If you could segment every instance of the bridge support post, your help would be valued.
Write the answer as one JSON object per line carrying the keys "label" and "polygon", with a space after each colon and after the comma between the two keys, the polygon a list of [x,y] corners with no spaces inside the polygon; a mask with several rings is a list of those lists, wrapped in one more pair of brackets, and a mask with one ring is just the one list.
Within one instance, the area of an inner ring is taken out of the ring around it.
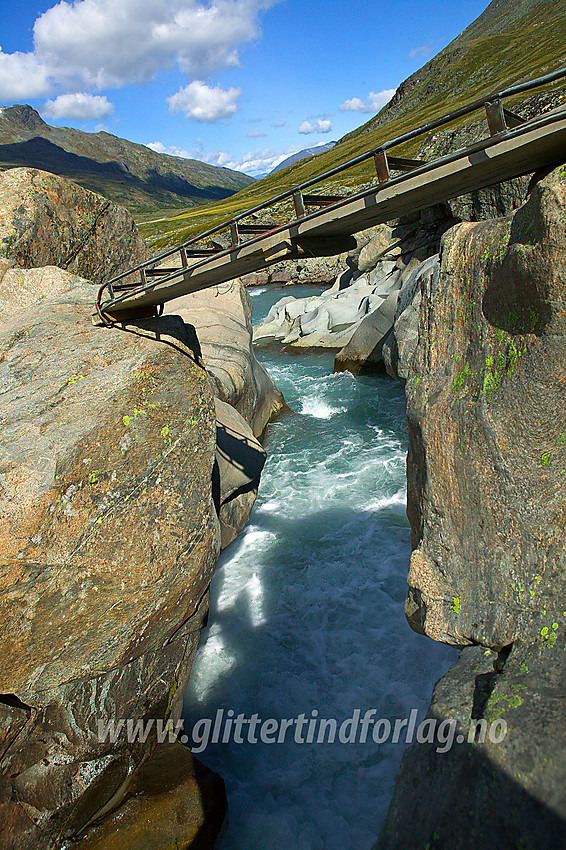
{"label": "bridge support post", "polygon": [[306,211],[303,198],[302,191],[299,189],[293,192],[293,201],[295,209],[296,217],[301,218],[306,215]]}

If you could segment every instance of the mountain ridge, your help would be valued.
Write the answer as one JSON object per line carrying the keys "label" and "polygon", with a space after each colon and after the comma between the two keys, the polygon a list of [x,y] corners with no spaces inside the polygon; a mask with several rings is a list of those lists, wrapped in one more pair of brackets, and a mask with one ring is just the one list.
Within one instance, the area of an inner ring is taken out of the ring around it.
{"label": "mountain ridge", "polygon": [[126,140],[104,131],[92,133],[65,127],[54,127],[46,123],[35,109],[25,103],[0,108],[0,169],[4,170],[15,165],[28,165],[68,177],[86,188],[93,190],[137,213],[152,213],[160,209],[185,208],[228,197],[256,181],[247,175],[198,161],[156,152],[144,145]]}

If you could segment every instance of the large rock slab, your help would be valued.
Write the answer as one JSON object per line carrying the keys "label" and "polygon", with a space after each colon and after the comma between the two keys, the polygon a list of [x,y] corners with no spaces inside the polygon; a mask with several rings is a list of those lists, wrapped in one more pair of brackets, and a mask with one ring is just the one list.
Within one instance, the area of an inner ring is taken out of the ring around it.
{"label": "large rock slab", "polygon": [[[46,269],[42,277],[35,271],[28,273],[39,285],[34,303],[27,271],[17,270],[23,281],[20,296],[8,271],[0,284],[1,326],[0,515],[1,519],[0,596],[0,725],[3,743],[0,765],[1,846],[25,850],[72,840],[125,798],[138,768],[150,758],[156,745],[155,722],[178,718],[207,602],[206,591],[219,553],[219,526],[212,499],[211,482],[216,444],[216,418],[212,393],[198,355],[194,333],[179,317],[169,316],[114,328],[91,327],[92,284],[62,270]],[[100,726],[128,718],[154,724],[146,741],[101,735]]]}
{"label": "large rock slab", "polygon": [[435,299],[425,290],[419,323],[419,340],[407,383],[407,410],[409,426],[408,505],[413,545],[406,612],[412,628],[456,646],[476,643],[499,648],[519,638],[529,641],[543,640],[556,622],[562,624],[566,589],[565,505],[566,447],[566,229],[566,168],[562,167],[539,182],[525,205],[507,218],[485,223],[458,225],[444,237],[440,274]]}
{"label": "large rock slab", "polygon": [[82,276],[98,284],[149,258],[149,253],[130,213],[125,209],[67,179],[37,169],[22,167],[0,172],[0,256],[8,259],[12,265],[28,269],[33,267],[56,266]]}
{"label": "large rock slab", "polygon": [[72,846],[78,850],[166,850],[188,850],[192,848],[213,848],[222,828],[225,809],[225,793],[222,779],[203,765],[181,743],[167,743],[158,747],[156,755],[137,772],[127,799],[98,826]]}
{"label": "large rock slab", "polygon": [[255,437],[261,436],[268,422],[286,408],[282,394],[277,389],[263,366],[255,356],[252,345],[252,306],[249,296],[239,280],[235,280],[221,286],[184,296],[168,304],[168,312],[178,315],[193,326],[197,332],[206,369],[211,378],[215,396],[234,407],[251,427]]}
{"label": "large rock slab", "polygon": [[436,686],[428,713],[429,725],[405,755],[396,778],[394,797],[375,850],[421,850],[426,847],[456,850],[500,850],[504,848],[528,848],[550,850],[564,845],[566,814],[566,759],[565,694],[566,660],[563,622],[555,642],[518,643],[507,657],[472,646],[463,650],[458,660]]}
{"label": "large rock slab", "polygon": [[[402,285],[402,273],[390,262],[380,262],[374,271],[372,283],[365,275],[352,281],[351,275],[347,277],[347,285],[343,286],[344,275],[340,275],[334,285],[319,295],[300,299],[289,296],[285,296],[272,306],[263,323],[254,328],[254,344],[259,347],[279,342],[292,348],[331,348],[340,350],[347,344],[360,326],[375,311],[384,308],[384,314],[390,311],[388,306],[396,296],[389,298]],[[384,333],[392,326],[390,320]]]}
{"label": "large rock slab", "polygon": [[379,368],[383,364],[382,351],[384,341],[393,324],[398,296],[398,292],[394,291],[359,323],[349,341],[336,355],[334,365],[334,371],[349,371],[354,374]]}

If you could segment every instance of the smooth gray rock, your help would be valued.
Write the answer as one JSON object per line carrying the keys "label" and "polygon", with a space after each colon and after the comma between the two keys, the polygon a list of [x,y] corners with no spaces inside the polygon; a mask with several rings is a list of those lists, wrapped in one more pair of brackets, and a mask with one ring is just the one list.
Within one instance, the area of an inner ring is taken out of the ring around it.
{"label": "smooth gray rock", "polygon": [[217,505],[221,528],[221,548],[225,548],[243,528],[247,522],[256,497],[262,471],[266,457],[266,453],[253,434],[252,430],[234,407],[216,398],[215,402],[216,414],[216,461],[219,479],[217,487],[214,484],[215,478],[213,474],[213,496]]}
{"label": "smooth gray rock", "polygon": [[334,371],[350,371],[357,375],[360,371],[375,369],[383,362],[381,352],[383,343],[393,324],[398,292],[394,291],[376,308],[360,322],[349,341],[336,355],[334,367]]}
{"label": "smooth gray rock", "polygon": [[215,396],[235,407],[251,427],[256,438],[262,435],[268,422],[286,408],[283,396],[276,387],[265,369],[255,356],[252,345],[252,308],[249,296],[240,281],[237,279],[221,286],[184,296],[169,303],[167,311],[179,315],[196,329],[200,343],[205,367],[210,378]]}
{"label": "smooth gray rock", "polygon": [[411,360],[415,352],[419,336],[418,332],[419,314],[422,301],[421,290],[424,284],[429,294],[428,298],[435,299],[439,270],[439,255],[434,255],[416,266],[411,271],[405,278],[404,282],[399,294],[395,315],[394,325],[383,344],[382,355],[386,370],[392,377],[406,381]]}

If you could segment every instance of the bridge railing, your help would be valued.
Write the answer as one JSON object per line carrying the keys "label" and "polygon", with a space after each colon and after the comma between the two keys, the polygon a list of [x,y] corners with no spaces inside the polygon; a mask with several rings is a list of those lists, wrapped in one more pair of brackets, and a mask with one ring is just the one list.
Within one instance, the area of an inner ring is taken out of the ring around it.
{"label": "bridge railing", "polygon": [[[347,198],[333,195],[309,195],[306,190],[368,161],[374,161],[378,186],[391,183],[391,170],[406,173],[434,164],[423,161],[397,157],[387,154],[391,149],[484,108],[490,136],[501,137],[526,121],[503,106],[504,99],[556,81],[566,77],[566,66],[551,73],[504,89],[473,101],[434,120],[383,143],[378,146],[244,211],[153,257],[112,278],[101,286],[98,293],[96,308],[101,319],[103,309],[152,288],[156,285],[183,276],[189,265],[188,259],[197,260],[189,266],[194,269],[208,262],[211,257],[229,253],[242,244],[258,241],[268,232],[277,232],[306,217],[308,207],[318,208],[342,204]],[[284,224],[242,224],[243,220],[275,205],[290,201],[294,206],[295,218]],[[212,249],[197,244],[224,231],[229,231],[230,243],[228,247],[213,242]],[[163,261],[179,253],[181,265],[171,269],[162,268]],[[137,273],[141,276],[138,282],[126,282],[125,278]],[[110,300],[101,303],[107,289]],[[242,241],[242,236],[250,237]]]}

